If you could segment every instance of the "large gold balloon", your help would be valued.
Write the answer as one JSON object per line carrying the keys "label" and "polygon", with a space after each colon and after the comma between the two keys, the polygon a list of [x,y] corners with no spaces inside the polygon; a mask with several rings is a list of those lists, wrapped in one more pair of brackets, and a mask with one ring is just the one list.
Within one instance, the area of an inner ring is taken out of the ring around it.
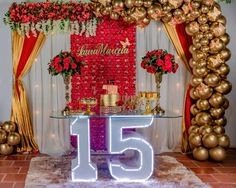
{"label": "large gold balloon", "polygon": [[214,123],[217,125],[221,126],[225,126],[227,123],[227,119],[224,117],[214,120]]}
{"label": "large gold balloon", "polygon": [[222,94],[228,94],[232,89],[232,84],[227,80],[222,80],[220,83],[220,85],[214,88],[216,91]]}
{"label": "large gold balloon", "polygon": [[195,89],[196,88],[191,88],[190,93],[190,97],[195,100],[199,99],[199,98]]}
{"label": "large gold balloon", "polygon": [[226,16],[221,15],[217,20],[217,22],[222,24],[225,25],[226,25],[227,21],[225,17]]}
{"label": "large gold balloon", "polygon": [[226,33],[222,36],[220,36],[220,38],[225,44],[226,46],[230,41],[230,36]]}
{"label": "large gold balloon", "polygon": [[194,87],[196,87],[203,82],[203,78],[194,76],[193,75],[190,81],[191,85]]}
{"label": "large gold balloon", "polygon": [[221,80],[220,76],[218,76],[218,75],[214,73],[211,73],[209,74],[205,77],[204,82],[208,85],[212,87],[214,87],[218,86]]}
{"label": "large gold balloon", "polygon": [[125,0],[125,5],[127,8],[131,8],[134,7],[134,1],[136,0]]}
{"label": "large gold balloon", "polygon": [[220,53],[220,56],[223,60],[228,61],[231,57],[231,52],[228,48],[224,48]]}
{"label": "large gold balloon", "polygon": [[213,159],[215,161],[219,162],[223,161],[226,157],[226,153],[225,149],[220,146],[217,146],[217,147],[210,149],[209,152],[211,159]]}
{"label": "large gold balloon", "polygon": [[11,132],[11,134],[10,132],[7,138],[7,143],[10,145],[15,146],[13,145],[18,145],[19,144],[21,139],[20,140],[20,135],[19,134],[15,132]]}
{"label": "large gold balloon", "polygon": [[199,133],[203,136],[207,134],[209,134],[213,132],[213,128],[210,126],[201,126],[199,129]]}
{"label": "large gold balloon", "polygon": [[199,99],[196,104],[197,108],[200,110],[204,111],[210,109],[210,105],[208,101],[209,100],[203,99]]}
{"label": "large gold balloon", "polygon": [[196,96],[200,98],[201,99],[206,99],[210,98],[213,92],[213,89],[210,87],[202,83],[198,85],[195,90],[196,92]]}
{"label": "large gold balloon", "polygon": [[202,139],[203,145],[207,148],[213,148],[217,146],[219,142],[218,143],[218,139],[217,135],[211,133],[209,134],[204,135]]}
{"label": "large gold balloon", "polygon": [[7,138],[7,134],[5,130],[0,129],[0,144],[5,143]]}
{"label": "large gold balloon", "polygon": [[186,27],[185,29],[187,33],[187,34],[192,36],[198,33],[199,31],[199,25],[196,21],[192,21],[194,22],[190,22]]}
{"label": "large gold balloon", "polygon": [[223,105],[223,108],[226,109],[229,107],[229,101],[226,97],[225,100],[225,101]]}
{"label": "large gold balloon", "polygon": [[0,154],[4,155],[8,155],[12,153],[13,151],[13,146],[11,146],[6,143],[2,144],[0,144]]}
{"label": "large gold balloon", "polygon": [[146,18],[146,13],[147,15],[146,10],[144,7],[137,7],[133,9],[135,10],[134,11],[131,15],[132,18],[138,22],[139,21],[144,20],[142,19]]}
{"label": "large gold balloon", "polygon": [[210,109],[210,113],[213,118],[218,119],[222,117],[222,115],[223,117],[225,113],[225,109],[222,107],[218,108],[212,108]]}
{"label": "large gold balloon", "polygon": [[194,67],[193,70],[193,75],[199,77],[204,77],[208,74],[209,70],[208,71],[207,67]]}
{"label": "large gold balloon", "polygon": [[177,17],[181,16],[181,15],[185,13],[180,9],[176,9],[173,13],[174,16]]}
{"label": "large gold balloon", "polygon": [[224,103],[225,102],[225,98],[222,94],[218,93],[214,93],[209,100],[209,101],[211,105],[212,106],[216,108],[217,108],[221,107]]}
{"label": "large gold balloon", "polygon": [[150,18],[155,19],[153,20],[157,20],[161,18],[163,14],[163,11],[161,5],[158,3],[153,4],[151,7],[148,8],[147,12]]}
{"label": "large gold balloon", "polygon": [[207,58],[208,64],[208,68],[212,70],[214,70],[221,66],[224,62],[222,58],[221,58],[219,54],[217,55],[212,55]]}
{"label": "large gold balloon", "polygon": [[195,115],[199,113],[201,111],[197,108],[196,104],[193,104],[190,109],[191,114],[195,116]]}
{"label": "large gold balloon", "polygon": [[210,53],[215,54],[222,50],[225,46],[224,42],[219,38],[215,38],[211,40],[210,43],[210,47],[209,45],[210,49]]}
{"label": "large gold balloon", "polygon": [[212,118],[210,114],[206,112],[201,112],[197,114],[195,118],[198,125],[200,126],[207,125],[211,125],[212,123]]}
{"label": "large gold balloon", "polygon": [[169,4],[171,5],[176,9],[180,7],[183,3],[183,0],[168,0]]}
{"label": "large gold balloon", "polygon": [[162,17],[162,21],[166,23],[171,21],[172,17],[172,13],[169,12],[167,13]]}
{"label": "large gold balloon", "polygon": [[7,121],[3,123],[5,124],[2,125],[2,127],[6,132],[14,132],[16,128],[16,126],[14,122],[11,121]]}
{"label": "large gold balloon", "polygon": [[188,131],[189,135],[192,133],[196,134],[197,132],[198,134],[199,127],[197,126],[190,126],[189,130]]}
{"label": "large gold balloon", "polygon": [[226,28],[223,24],[215,22],[215,24],[214,22],[211,26],[211,30],[213,33],[215,37],[219,37],[224,35],[226,32]]}
{"label": "large gold balloon", "polygon": [[219,10],[219,9],[215,7],[209,11],[207,15],[208,15],[208,20],[212,22],[215,22],[218,18],[219,20],[219,18],[221,15],[221,10]]}
{"label": "large gold balloon", "polygon": [[209,156],[208,150],[206,148],[202,147],[197,147],[199,148],[195,148],[193,151],[193,155],[194,159],[201,161],[207,160]]}
{"label": "large gold balloon", "polygon": [[229,136],[228,136],[224,134],[218,136],[219,146],[223,147],[224,148],[229,148],[230,144],[230,141]]}
{"label": "large gold balloon", "polygon": [[225,132],[225,128],[221,126],[217,125],[213,127],[214,132],[218,135],[226,133]]}
{"label": "large gold balloon", "polygon": [[226,64],[225,63],[223,64],[216,70],[215,71],[219,74],[220,74],[221,77],[226,78],[226,77],[229,73],[230,71],[230,67]]}
{"label": "large gold balloon", "polygon": [[189,140],[192,145],[196,147],[201,146],[201,140],[202,140],[200,135],[198,134],[194,134],[196,135],[192,136],[190,140]]}
{"label": "large gold balloon", "polygon": [[203,14],[198,17],[198,21],[200,24],[204,24],[207,23],[208,19],[206,15]]}

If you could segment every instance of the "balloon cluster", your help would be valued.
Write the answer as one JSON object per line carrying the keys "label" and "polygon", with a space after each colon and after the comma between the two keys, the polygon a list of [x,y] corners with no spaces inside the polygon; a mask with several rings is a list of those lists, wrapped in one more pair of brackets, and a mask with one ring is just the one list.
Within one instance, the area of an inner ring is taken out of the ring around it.
{"label": "balloon cluster", "polygon": [[15,123],[10,121],[7,121],[2,124],[0,121],[0,154],[4,155],[8,155],[12,153],[14,150],[14,146],[18,145],[20,142],[21,141],[20,136],[16,131],[16,125]]}

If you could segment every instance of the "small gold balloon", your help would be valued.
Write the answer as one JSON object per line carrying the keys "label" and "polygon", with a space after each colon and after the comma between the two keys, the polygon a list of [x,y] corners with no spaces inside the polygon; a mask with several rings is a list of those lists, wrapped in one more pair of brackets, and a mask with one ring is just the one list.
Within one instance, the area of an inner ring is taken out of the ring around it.
{"label": "small gold balloon", "polygon": [[215,54],[221,51],[225,46],[224,42],[219,38],[215,38],[211,40],[210,43],[209,48],[210,46],[210,53]]}
{"label": "small gold balloon", "polygon": [[131,8],[134,7],[134,1],[136,0],[125,0],[125,5],[127,8]]}
{"label": "small gold balloon", "polygon": [[207,148],[213,148],[217,146],[219,142],[218,141],[218,137],[214,134],[211,133],[209,134],[204,135],[202,139],[203,145]]}
{"label": "small gold balloon", "polygon": [[226,32],[224,35],[220,36],[220,38],[225,44],[226,46],[230,41],[230,37]]}
{"label": "small gold balloon", "polygon": [[202,0],[202,6],[211,7],[216,3],[213,1],[206,0]]}
{"label": "small gold balloon", "polygon": [[159,19],[163,16],[163,12],[161,4],[157,3],[154,4],[150,7],[148,8],[147,12],[150,18],[155,19],[153,20],[157,20]]}
{"label": "small gold balloon", "polygon": [[225,132],[225,128],[221,126],[217,125],[213,127],[214,132],[219,135],[222,134],[226,133]]}
{"label": "small gold balloon", "polygon": [[191,118],[191,125],[197,125],[197,123],[195,118]]}
{"label": "small gold balloon", "polygon": [[228,61],[231,57],[231,52],[228,48],[224,48],[224,49],[220,51],[220,56],[223,60]]}
{"label": "small gold balloon", "polygon": [[169,4],[171,5],[176,9],[180,7],[183,3],[183,0],[168,0]]}
{"label": "small gold balloon", "polygon": [[5,130],[0,129],[0,144],[1,144],[5,143],[7,138],[7,134]]}
{"label": "small gold balloon", "polygon": [[202,39],[204,36],[205,35],[201,32],[198,32],[195,36],[198,40]]}
{"label": "small gold balloon", "polygon": [[215,87],[214,89],[218,92],[222,94],[228,94],[232,89],[232,84],[227,80],[222,80],[219,85],[220,86]]}
{"label": "small gold balloon", "polygon": [[146,13],[147,15],[146,10],[144,7],[138,7],[134,8],[134,10],[133,14],[131,14],[131,16],[134,20],[139,21],[144,20],[142,19],[146,18]]}
{"label": "small gold balloon", "polygon": [[206,15],[203,14],[199,16],[198,19],[199,24],[203,24],[207,23],[208,19]]}
{"label": "small gold balloon", "polygon": [[197,108],[200,110],[204,111],[210,109],[210,105],[208,101],[209,100],[203,99],[199,99],[196,104]]}
{"label": "small gold balloon", "polygon": [[217,22],[222,24],[225,25],[226,25],[227,22],[225,16],[221,15],[217,20]]}
{"label": "small gold balloon", "polygon": [[220,146],[217,146],[217,147],[210,149],[209,152],[210,158],[214,160],[215,161],[219,162],[223,161],[226,157],[226,153],[225,149]]}
{"label": "small gold balloon", "polygon": [[15,146],[13,145],[18,145],[19,144],[21,139],[20,140],[20,135],[19,134],[15,132],[11,132],[11,134],[10,132],[7,138],[7,143],[10,145]]}
{"label": "small gold balloon", "polygon": [[192,21],[194,22],[191,22],[187,25],[185,29],[188,35],[192,35],[190,36],[194,35],[199,32],[199,25],[196,21]]}
{"label": "small gold balloon", "polygon": [[213,95],[212,93],[211,99],[210,97],[209,102],[211,105],[212,106],[216,108],[217,108],[221,107],[224,103],[225,102],[225,98],[222,94],[218,93],[214,93]]}
{"label": "small gold balloon", "polygon": [[225,101],[223,105],[223,108],[226,109],[229,107],[229,101],[226,97],[225,100]]}
{"label": "small gold balloon", "polygon": [[203,35],[205,36],[205,37],[210,40],[213,39],[214,36],[212,32],[210,31],[209,31]]}
{"label": "small gold balloon", "polygon": [[195,100],[199,99],[199,96],[198,98],[197,93],[195,89],[196,88],[191,88],[190,93],[190,97]]}
{"label": "small gold balloon", "polygon": [[169,1],[167,0],[160,0],[158,1],[162,4],[165,4]]}
{"label": "small gold balloon", "polygon": [[140,7],[143,5],[144,1],[142,0],[135,0],[134,3],[135,6]]}
{"label": "small gold balloon", "polygon": [[162,21],[166,23],[171,21],[172,17],[172,13],[168,12],[168,14],[167,12],[163,18],[162,16]]}
{"label": "small gold balloon", "polygon": [[191,4],[191,5],[193,9],[197,9],[201,6],[200,2],[196,1],[192,1]]}
{"label": "small gold balloon", "polygon": [[206,148],[202,147],[197,147],[199,148],[195,148],[193,151],[193,155],[194,159],[201,161],[207,160],[209,156],[208,150]]}
{"label": "small gold balloon", "polygon": [[213,118],[218,119],[222,117],[222,115],[223,117],[225,113],[225,109],[222,107],[218,108],[212,108],[210,109],[210,113]]}
{"label": "small gold balloon", "polygon": [[201,146],[201,136],[199,134],[195,134],[193,137],[192,136],[190,140],[189,140],[192,145],[197,147],[200,146]]}
{"label": "small gold balloon", "polygon": [[206,22],[205,24],[201,24],[199,27],[199,29],[203,32],[207,32],[210,28],[208,24]]}
{"label": "small gold balloon", "polygon": [[173,7],[168,4],[167,4],[163,6],[163,11],[170,12],[171,11]]}
{"label": "small gold balloon", "polygon": [[191,17],[196,18],[198,18],[200,15],[200,13],[198,9],[193,9],[190,13]]}
{"label": "small gold balloon", "polygon": [[2,144],[0,144],[0,154],[4,155],[8,155],[12,153],[13,151],[13,146],[11,146],[6,143]]}
{"label": "small gold balloon", "polygon": [[199,128],[199,133],[203,136],[207,134],[209,134],[213,132],[213,128],[210,126],[203,126]]}
{"label": "small gold balloon", "polygon": [[124,4],[122,0],[113,0],[113,8],[119,10],[123,10],[124,8]]}
{"label": "small gold balloon", "polygon": [[198,125],[200,126],[207,125],[211,125],[212,123],[212,118],[210,114],[206,112],[201,112],[197,114],[195,118]]}
{"label": "small gold balloon", "polygon": [[209,44],[209,40],[207,38],[203,38],[200,40],[200,44],[204,46],[204,45],[208,45]]}
{"label": "small gold balloon", "polygon": [[191,114],[195,116],[195,115],[199,113],[201,111],[197,108],[196,104],[193,104],[190,109]]}
{"label": "small gold balloon", "polygon": [[208,71],[207,67],[194,67],[193,70],[193,75],[199,77],[205,77],[208,73],[209,69]]}
{"label": "small gold balloon", "polygon": [[178,17],[182,15],[183,13],[184,12],[180,9],[176,9],[173,13],[174,16]]}
{"label": "small gold balloon", "polygon": [[223,147],[224,148],[229,148],[230,144],[230,141],[229,136],[228,136],[224,134],[218,136],[219,146]]}
{"label": "small gold balloon", "polygon": [[198,133],[199,127],[197,126],[190,126],[189,130],[188,131],[189,135],[192,133]]}
{"label": "small gold balloon", "polygon": [[227,64],[223,63],[216,71],[219,75],[220,73],[220,76],[224,78],[229,74],[230,70],[230,68]]}
{"label": "small gold balloon", "polygon": [[219,85],[221,80],[220,76],[218,76],[218,75],[214,73],[211,73],[209,74],[205,77],[204,82],[208,85],[212,87],[215,87]]}
{"label": "small gold balloon", "polygon": [[117,13],[113,12],[110,14],[110,18],[113,20],[118,20],[119,19],[119,15]]}
{"label": "small gold balloon", "polygon": [[223,126],[224,127],[227,123],[227,119],[224,117],[214,120],[214,122],[216,125]]}
{"label": "small gold balloon", "polygon": [[6,132],[14,132],[16,128],[16,126],[14,122],[11,121],[7,121],[3,123],[5,124],[2,125],[2,127]]}
{"label": "small gold balloon", "polygon": [[153,1],[151,0],[144,0],[143,5],[145,6],[143,7],[149,8],[147,7],[151,7]]}
{"label": "small gold balloon", "polygon": [[216,24],[212,24],[210,30],[211,28],[211,30],[213,33],[215,37],[219,37],[224,35],[226,32],[226,27],[220,23],[214,23]]}
{"label": "small gold balloon", "polygon": [[[197,66],[197,61],[195,61],[192,57],[189,62],[190,67],[193,68]],[[191,45],[189,49],[191,52],[191,47],[193,51],[197,50],[193,48],[195,47],[192,45]]]}
{"label": "small gold balloon", "polygon": [[192,76],[191,81],[190,79],[190,84],[194,87],[196,87],[203,82],[203,78],[201,77]]}
{"label": "small gold balloon", "polygon": [[221,66],[223,62],[224,62],[219,55],[212,55],[207,58],[208,64],[208,68],[215,70],[216,68],[220,67],[220,64]]}

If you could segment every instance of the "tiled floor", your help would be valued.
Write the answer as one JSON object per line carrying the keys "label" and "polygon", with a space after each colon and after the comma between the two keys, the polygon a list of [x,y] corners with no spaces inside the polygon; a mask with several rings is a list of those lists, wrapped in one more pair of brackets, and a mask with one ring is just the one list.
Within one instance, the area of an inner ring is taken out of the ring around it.
{"label": "tiled floor", "polygon": [[[221,163],[209,162],[211,161],[200,162],[193,160],[191,156],[187,155],[184,155],[180,153],[165,153],[161,155],[167,155],[175,157],[179,162],[183,163],[186,167],[190,169],[200,178],[205,182],[216,188],[236,188],[236,149],[232,149],[228,151],[228,156],[226,160]],[[24,187],[24,183],[31,159],[37,155],[14,155],[10,156],[0,156],[0,188],[20,188]]]}

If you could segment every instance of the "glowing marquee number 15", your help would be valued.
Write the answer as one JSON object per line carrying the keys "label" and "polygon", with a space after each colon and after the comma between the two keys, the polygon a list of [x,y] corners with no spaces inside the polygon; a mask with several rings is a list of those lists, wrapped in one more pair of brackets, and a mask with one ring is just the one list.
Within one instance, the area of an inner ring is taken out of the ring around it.
{"label": "glowing marquee number 15", "polygon": [[[146,180],[151,176],[153,172],[154,162],[154,155],[152,147],[142,136],[136,133],[123,134],[123,129],[132,128],[145,128],[150,126],[153,121],[153,117],[129,117],[125,118],[120,116],[121,117],[117,116],[108,118],[108,128],[107,135],[108,151],[111,155],[114,154],[121,154],[128,150],[134,150],[136,153],[135,161],[136,167],[131,167],[124,164],[119,160],[108,160],[108,164],[111,176],[117,180],[122,181],[142,181]],[[77,118],[72,122],[71,127],[71,135],[77,135],[78,154],[77,158],[72,161],[72,181],[97,181],[97,168],[95,164],[91,162],[90,155],[90,125],[89,118]]]}

